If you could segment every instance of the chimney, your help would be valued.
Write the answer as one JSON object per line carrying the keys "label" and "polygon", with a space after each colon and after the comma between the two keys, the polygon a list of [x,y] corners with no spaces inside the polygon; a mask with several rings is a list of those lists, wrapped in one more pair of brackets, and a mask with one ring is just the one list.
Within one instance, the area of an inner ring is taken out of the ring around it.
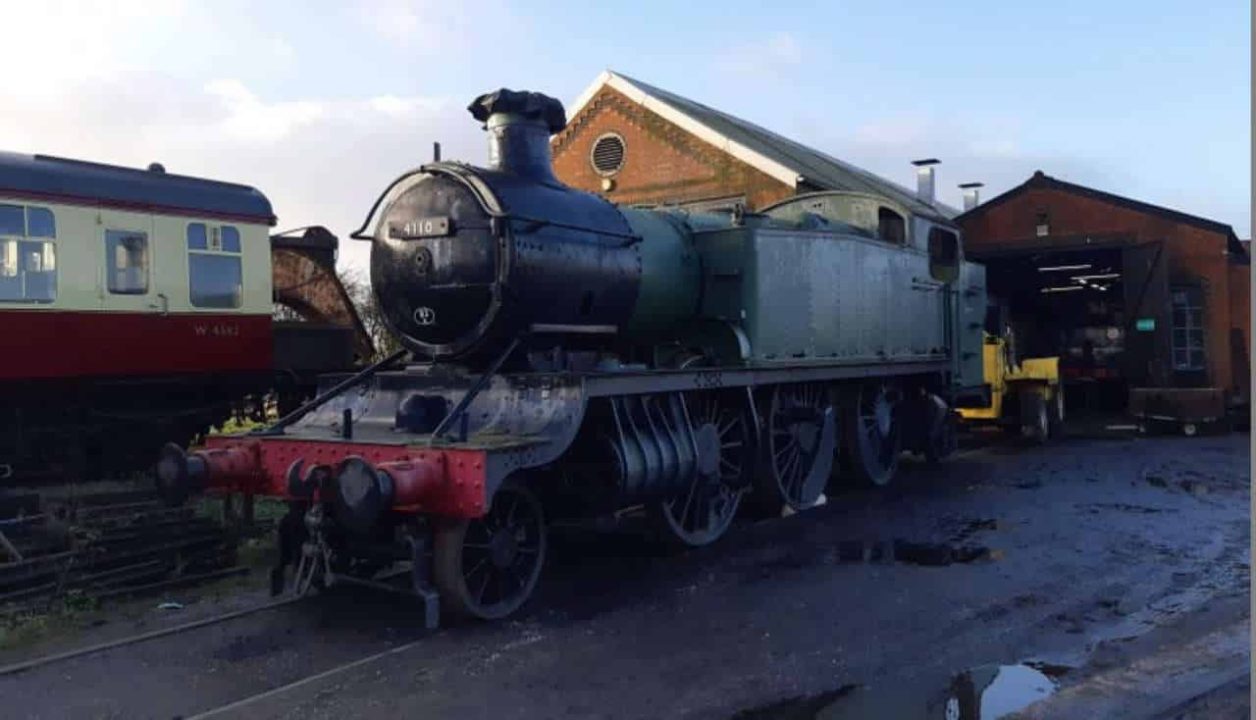
{"label": "chimney", "polygon": [[963,210],[966,211],[973,209],[979,204],[979,189],[985,185],[980,182],[961,183],[958,187],[963,191]]}
{"label": "chimney", "polygon": [[917,198],[932,206],[935,200],[935,187],[934,168],[940,161],[935,158],[929,158],[911,162],[916,167],[917,179]]}
{"label": "chimney", "polygon": [[539,93],[502,89],[477,97],[468,108],[474,118],[483,122],[489,133],[489,168],[542,182],[559,183],[553,173],[550,137],[566,125],[565,111],[560,101]]}

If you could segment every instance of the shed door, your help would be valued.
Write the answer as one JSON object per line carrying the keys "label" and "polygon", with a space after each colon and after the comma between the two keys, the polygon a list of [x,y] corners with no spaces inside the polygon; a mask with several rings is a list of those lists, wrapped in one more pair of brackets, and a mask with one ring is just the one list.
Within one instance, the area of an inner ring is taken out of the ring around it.
{"label": "shed door", "polygon": [[1170,359],[1169,337],[1171,320],[1168,310],[1167,260],[1163,241],[1124,247],[1122,256],[1125,293],[1126,321],[1125,374],[1130,387],[1163,387],[1169,385]]}

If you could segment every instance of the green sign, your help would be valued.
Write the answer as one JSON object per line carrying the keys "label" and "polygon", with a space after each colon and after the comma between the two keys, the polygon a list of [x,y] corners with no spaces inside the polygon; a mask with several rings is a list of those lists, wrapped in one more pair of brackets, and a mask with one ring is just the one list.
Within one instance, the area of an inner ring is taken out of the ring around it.
{"label": "green sign", "polygon": [[1155,318],[1138,318],[1136,321],[1136,330],[1140,332],[1150,332],[1155,330]]}

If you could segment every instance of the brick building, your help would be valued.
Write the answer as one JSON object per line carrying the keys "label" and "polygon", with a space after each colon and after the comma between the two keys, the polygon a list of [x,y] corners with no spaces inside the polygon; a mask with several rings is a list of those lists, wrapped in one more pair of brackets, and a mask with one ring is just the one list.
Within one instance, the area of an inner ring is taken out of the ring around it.
{"label": "brick building", "polygon": [[639,205],[679,205],[695,210],[729,207],[738,203],[754,211],[798,193],[828,190],[863,192],[890,198],[916,213],[949,219],[959,212],[938,202],[922,202],[917,193],[758,126],[696,102],[617,73],[604,71],[569,109],[569,124],[551,140],[556,175],[569,186],[601,194],[616,203]]}
{"label": "brick building", "polygon": [[967,258],[987,263],[989,284],[1017,332],[1020,355],[1060,355],[1071,404],[1124,407],[1129,387],[1212,388],[1231,402],[1245,401],[1249,393],[1250,283],[1248,253],[1228,225],[1034,174],[1027,183],[963,213],[934,200],[930,167],[919,167],[916,192],[718,110],[612,71],[602,73],[569,109],[570,121],[552,140],[555,172],[564,183],[630,205],[675,205],[694,210],[716,210],[738,205],[758,210],[796,194],[830,190],[860,192],[891,199],[915,213],[958,222],[964,231]]}
{"label": "brick building", "polygon": [[991,293],[1005,299],[1011,320],[1033,354],[1059,354],[1066,379],[1074,385],[1107,386],[1109,399],[1120,405],[1128,388],[1214,388],[1232,404],[1246,402],[1250,391],[1250,268],[1248,252],[1229,225],[1059,180],[1038,172],[1023,184],[960,215],[957,220],[963,230],[967,257],[987,265]]}

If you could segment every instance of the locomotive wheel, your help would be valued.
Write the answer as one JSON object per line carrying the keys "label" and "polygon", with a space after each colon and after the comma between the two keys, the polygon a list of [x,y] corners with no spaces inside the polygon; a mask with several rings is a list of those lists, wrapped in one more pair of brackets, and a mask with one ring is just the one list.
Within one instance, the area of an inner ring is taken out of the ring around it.
{"label": "locomotive wheel", "polygon": [[806,383],[773,387],[767,424],[766,457],[768,474],[775,486],[764,489],[764,495],[797,511],[814,505],[827,484],[835,454],[836,425],[828,388],[824,384]]}
{"label": "locomotive wheel", "polygon": [[856,481],[864,485],[881,486],[887,485],[896,473],[901,449],[901,434],[897,416],[898,390],[888,383],[868,382],[844,390],[842,404],[846,454],[848,468]]}
{"label": "locomotive wheel", "polygon": [[658,508],[662,523],[672,539],[684,546],[697,547],[712,543],[724,535],[731,525],[747,488],[753,464],[753,425],[747,408],[741,403],[722,398],[717,393],[695,393],[685,396],[689,417],[698,446],[698,468],[689,487],[675,496],[660,503]]}
{"label": "locomotive wheel", "polygon": [[546,530],[541,505],[534,495],[520,484],[508,480],[494,495],[488,514],[480,518],[442,523],[435,533],[433,568],[434,581],[447,608],[457,614],[487,620],[501,619],[518,610],[530,596],[539,578],[546,551]]}

